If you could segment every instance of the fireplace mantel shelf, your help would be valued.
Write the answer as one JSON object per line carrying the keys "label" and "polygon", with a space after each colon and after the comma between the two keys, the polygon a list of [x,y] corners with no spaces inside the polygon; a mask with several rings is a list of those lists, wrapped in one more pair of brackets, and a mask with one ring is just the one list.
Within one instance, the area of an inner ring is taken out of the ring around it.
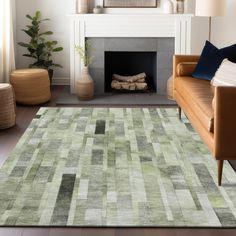
{"label": "fireplace mantel shelf", "polygon": [[70,43],[71,47],[71,91],[75,92],[75,83],[78,78],[82,68],[82,63],[75,51],[75,45],[79,45],[84,46],[86,37],[92,38],[93,37],[97,38],[101,37],[133,38],[163,38],[167,37],[175,39],[175,54],[190,54],[191,50],[191,23],[193,15],[191,14],[173,14],[169,15],[165,14],[143,14],[135,14],[75,14],[69,15],[71,22],[71,39]]}
{"label": "fireplace mantel shelf", "polygon": [[192,17],[195,15],[191,14],[173,14],[149,13],[137,13],[127,14],[121,13],[103,14],[94,14],[90,13],[92,14],[69,14],[68,16],[72,18],[85,18],[89,19],[100,18],[104,18],[120,17],[127,17],[131,18],[137,16],[143,16],[160,17],[164,17],[169,18],[174,17],[183,18],[188,17]]}

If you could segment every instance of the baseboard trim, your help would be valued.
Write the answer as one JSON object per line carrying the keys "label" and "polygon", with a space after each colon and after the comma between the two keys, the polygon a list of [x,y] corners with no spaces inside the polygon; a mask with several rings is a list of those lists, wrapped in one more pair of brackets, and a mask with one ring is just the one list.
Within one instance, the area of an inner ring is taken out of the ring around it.
{"label": "baseboard trim", "polygon": [[52,85],[70,85],[70,78],[68,77],[54,77],[52,80]]}

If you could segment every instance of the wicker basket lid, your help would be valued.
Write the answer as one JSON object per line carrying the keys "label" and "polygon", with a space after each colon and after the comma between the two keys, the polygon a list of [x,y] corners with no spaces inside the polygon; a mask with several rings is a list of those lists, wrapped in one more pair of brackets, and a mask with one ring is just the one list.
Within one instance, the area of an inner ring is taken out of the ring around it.
{"label": "wicker basket lid", "polygon": [[12,87],[11,86],[11,85],[7,83],[0,83],[0,90],[6,90]]}
{"label": "wicker basket lid", "polygon": [[44,69],[37,68],[33,68],[31,69],[19,69],[12,71],[11,76],[14,77],[33,77],[31,76],[37,77],[44,76],[48,76],[48,71]]}

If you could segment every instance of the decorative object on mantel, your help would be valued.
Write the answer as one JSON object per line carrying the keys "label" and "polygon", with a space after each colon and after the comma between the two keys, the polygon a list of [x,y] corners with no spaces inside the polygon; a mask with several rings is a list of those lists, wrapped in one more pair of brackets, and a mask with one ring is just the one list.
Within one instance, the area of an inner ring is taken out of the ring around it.
{"label": "decorative object on mantel", "polygon": [[78,0],[77,5],[78,8],[77,13],[80,14],[87,14],[89,12],[88,1],[89,0]]}
{"label": "decorative object on mantel", "polygon": [[142,73],[132,76],[123,76],[115,74],[113,74],[112,79],[111,88],[116,90],[120,90],[139,91],[146,91],[148,88],[148,86],[146,82],[146,73]]}
{"label": "decorative object on mantel", "polygon": [[144,0],[146,1],[140,0],[103,0],[104,7],[107,8],[155,8],[157,7],[160,0]]}
{"label": "decorative object on mantel", "polygon": [[192,0],[184,0],[184,13],[187,14],[193,13],[193,12],[195,8],[195,2]]}
{"label": "decorative object on mantel", "polygon": [[48,72],[50,80],[50,84],[51,83],[53,75],[53,71],[52,67],[58,67],[62,68],[62,66],[58,64],[55,64],[52,59],[52,54],[56,52],[59,52],[63,50],[63,47],[56,47],[56,46],[58,42],[56,41],[49,41],[44,37],[47,36],[51,35],[54,33],[51,31],[41,32],[41,28],[40,27],[42,22],[50,20],[48,19],[42,19],[40,11],[36,11],[35,15],[34,16],[26,15],[26,16],[30,21],[31,19],[31,25],[26,25],[27,29],[23,29],[22,31],[26,33],[30,38],[30,42],[29,43],[21,42],[17,43],[21,46],[27,48],[28,52],[27,54],[23,54],[23,56],[27,57],[32,58],[36,61],[29,65],[30,68],[39,68],[46,69]]}
{"label": "decorative object on mantel", "polygon": [[173,2],[170,0],[165,0],[163,7],[163,12],[166,14],[172,14],[174,10],[173,7]]}
{"label": "decorative object on mantel", "polygon": [[103,12],[103,7],[99,5],[98,5],[93,9],[93,13],[96,14],[102,14]]}
{"label": "decorative object on mantel", "polygon": [[76,93],[79,99],[82,100],[90,100],[93,98],[94,94],[94,82],[90,74],[89,73],[89,65],[90,65],[92,61],[92,57],[88,54],[91,50],[91,45],[90,41],[86,39],[85,42],[85,48],[84,48],[80,46],[76,46],[76,50],[84,64],[84,66],[82,69],[80,78],[76,83]]}
{"label": "decorative object on mantel", "polygon": [[196,0],[196,10],[195,15],[198,16],[205,17],[209,17],[209,39],[208,39],[211,43],[211,31],[212,21],[212,17],[221,16],[225,16],[227,11],[227,1],[225,0],[215,1],[217,0]]}
{"label": "decorative object on mantel", "polygon": [[171,0],[173,4],[173,13],[176,14],[177,14],[177,0]]}
{"label": "decorative object on mantel", "polygon": [[184,12],[184,0],[177,0],[177,13],[179,14],[183,14]]}

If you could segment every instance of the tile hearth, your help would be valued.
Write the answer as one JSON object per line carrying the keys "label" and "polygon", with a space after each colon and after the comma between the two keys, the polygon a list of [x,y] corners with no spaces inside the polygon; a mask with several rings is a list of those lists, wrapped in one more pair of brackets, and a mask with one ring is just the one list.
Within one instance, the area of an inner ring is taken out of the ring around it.
{"label": "tile hearth", "polygon": [[93,100],[89,101],[80,101],[75,94],[71,94],[70,92],[70,88],[71,87],[67,86],[61,92],[56,102],[57,105],[80,105],[101,106],[105,105],[118,106],[126,105],[131,106],[140,106],[138,105],[147,106],[159,106],[166,105],[171,106],[176,105],[176,103],[167,99],[168,98],[164,95],[160,95],[153,93],[107,93],[104,95],[96,95]]}

